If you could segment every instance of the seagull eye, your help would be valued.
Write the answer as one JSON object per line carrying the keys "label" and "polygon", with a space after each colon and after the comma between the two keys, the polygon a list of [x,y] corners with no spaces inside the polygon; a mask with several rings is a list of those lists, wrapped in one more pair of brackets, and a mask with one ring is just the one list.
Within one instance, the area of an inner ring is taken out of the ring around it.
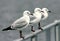
{"label": "seagull eye", "polygon": [[39,9],[38,11],[40,11]]}
{"label": "seagull eye", "polygon": [[26,13],[29,14],[29,12]]}

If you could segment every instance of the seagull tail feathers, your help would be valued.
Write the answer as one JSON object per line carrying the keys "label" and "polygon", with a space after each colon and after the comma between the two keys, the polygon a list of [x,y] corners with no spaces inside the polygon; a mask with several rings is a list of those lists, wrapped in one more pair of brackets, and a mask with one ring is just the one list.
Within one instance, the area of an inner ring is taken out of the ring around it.
{"label": "seagull tail feathers", "polygon": [[1,30],[4,31],[13,30],[11,27],[11,26],[8,27]]}

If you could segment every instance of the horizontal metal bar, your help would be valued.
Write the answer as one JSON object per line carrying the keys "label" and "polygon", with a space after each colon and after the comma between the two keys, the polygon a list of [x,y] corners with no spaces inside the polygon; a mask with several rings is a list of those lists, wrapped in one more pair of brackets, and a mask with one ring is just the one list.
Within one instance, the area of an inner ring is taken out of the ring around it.
{"label": "horizontal metal bar", "polygon": [[[23,38],[25,39],[20,38],[22,39],[18,39],[14,41],[16,41],[19,40],[17,41],[22,41],[26,39],[30,38],[35,35],[42,32],[41,30],[35,30],[37,31],[30,33],[32,34],[28,34],[28,35]],[[54,26],[60,23],[60,20],[57,20],[52,23],[46,26],[42,27],[44,30],[43,31],[52,27],[53,26]]]}

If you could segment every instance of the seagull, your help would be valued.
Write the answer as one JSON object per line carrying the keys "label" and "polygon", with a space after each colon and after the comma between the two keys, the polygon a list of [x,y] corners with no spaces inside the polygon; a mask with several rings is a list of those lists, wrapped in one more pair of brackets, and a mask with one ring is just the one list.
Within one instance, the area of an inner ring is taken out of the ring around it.
{"label": "seagull", "polygon": [[42,19],[40,20],[44,20],[48,18],[48,12],[51,13],[51,11],[46,8],[42,8],[41,13],[42,15]]}
{"label": "seagull", "polygon": [[20,34],[20,38],[24,38],[22,34],[22,29],[26,28],[29,24],[30,20],[30,19],[29,15],[33,15],[27,10],[23,12],[23,16],[15,21],[8,27],[3,29],[2,31],[14,30],[18,30]]}
{"label": "seagull", "polygon": [[[30,24],[37,24],[36,23],[38,24],[38,29],[39,29],[43,30],[40,25],[40,21],[42,16],[41,11],[41,9],[39,8],[35,8],[34,10],[33,17],[36,17],[34,19],[30,21]],[[34,30],[32,25],[31,26],[31,31],[34,32],[36,31]]]}
{"label": "seagull", "polygon": [[42,8],[41,12],[42,14],[42,20],[44,20],[48,18],[48,13],[52,13],[56,14],[56,13],[49,10],[47,9],[49,8]]}

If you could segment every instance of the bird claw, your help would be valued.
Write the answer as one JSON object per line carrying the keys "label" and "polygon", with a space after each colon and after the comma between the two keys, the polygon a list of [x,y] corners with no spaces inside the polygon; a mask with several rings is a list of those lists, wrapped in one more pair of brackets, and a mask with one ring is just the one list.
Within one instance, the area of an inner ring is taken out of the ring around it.
{"label": "bird claw", "polygon": [[24,36],[19,37],[22,38],[24,39]]}
{"label": "bird claw", "polygon": [[42,31],[44,30],[40,27],[37,29],[41,29]]}
{"label": "bird claw", "polygon": [[35,30],[30,30],[33,32],[35,32]]}

